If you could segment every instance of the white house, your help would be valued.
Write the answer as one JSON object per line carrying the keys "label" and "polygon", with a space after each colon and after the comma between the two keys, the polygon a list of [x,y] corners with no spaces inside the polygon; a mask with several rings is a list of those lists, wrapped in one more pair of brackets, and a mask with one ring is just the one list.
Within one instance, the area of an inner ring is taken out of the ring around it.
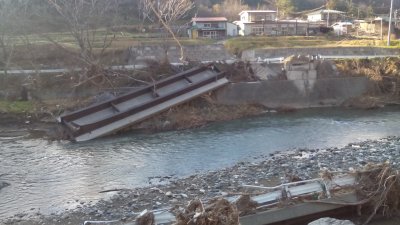
{"label": "white house", "polygon": [[307,20],[311,22],[322,22],[326,23],[327,26],[330,26],[332,23],[341,21],[344,17],[344,12],[336,10],[330,10],[324,9],[326,10],[318,10],[307,14]]}
{"label": "white house", "polygon": [[264,30],[264,26],[269,20],[269,22],[277,20],[276,19],[276,11],[270,10],[246,10],[239,13],[240,19],[240,21],[235,21],[234,23],[239,26],[239,35],[245,36],[246,35],[254,34],[259,35],[264,33],[265,29]]}
{"label": "white house", "polygon": [[237,36],[238,32],[238,28],[236,24],[231,23],[224,17],[194,17],[192,19],[190,28],[188,29],[188,33],[190,38],[197,38],[201,37],[206,38],[212,38],[214,39],[225,38],[229,36]]}

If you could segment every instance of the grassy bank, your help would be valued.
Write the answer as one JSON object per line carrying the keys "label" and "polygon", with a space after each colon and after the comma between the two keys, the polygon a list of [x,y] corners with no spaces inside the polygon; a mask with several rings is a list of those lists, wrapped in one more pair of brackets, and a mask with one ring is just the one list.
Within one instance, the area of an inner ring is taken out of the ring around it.
{"label": "grassy bank", "polygon": [[[312,36],[308,37],[302,36],[281,36],[277,37],[261,36],[249,36],[245,37],[241,37],[230,39],[225,42],[225,46],[230,52],[234,53],[238,53],[248,49],[267,48],[289,48],[312,47],[337,47],[360,46],[365,46],[386,47],[386,42],[381,40],[371,39],[350,39],[341,37],[329,36]],[[396,40],[391,42],[391,47],[400,47],[400,42]]]}
{"label": "grassy bank", "polygon": [[30,101],[10,101],[0,100],[0,113],[20,114],[31,113],[33,113],[35,110],[34,103]]}
{"label": "grassy bank", "polygon": [[[55,33],[33,34],[25,36],[15,36],[9,46],[12,46],[12,59],[11,57],[9,68],[30,69],[46,68],[77,67],[82,66],[82,62],[80,59],[80,49],[78,43],[70,33],[66,32],[59,32]],[[149,46],[153,45],[164,46],[173,46],[177,45],[176,41],[171,38],[162,38],[160,33],[147,33],[120,31],[113,31],[97,30],[91,41],[90,46],[95,58],[99,58],[104,65],[117,65],[126,64],[127,55],[127,49],[132,46]],[[182,45],[203,45],[215,43],[215,40],[207,39],[191,39],[184,37],[180,37],[179,40]],[[104,40],[113,40],[110,44],[103,53]],[[0,70],[3,65],[1,56],[0,58]]]}

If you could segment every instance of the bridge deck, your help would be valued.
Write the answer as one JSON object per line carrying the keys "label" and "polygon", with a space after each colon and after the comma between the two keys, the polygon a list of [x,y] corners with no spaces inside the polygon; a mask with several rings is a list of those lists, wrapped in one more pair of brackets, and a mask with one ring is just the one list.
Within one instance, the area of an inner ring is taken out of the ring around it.
{"label": "bridge deck", "polygon": [[203,66],[186,71],[165,79],[143,88],[101,103],[67,114],[63,115],[59,118],[59,122],[61,123],[71,131],[73,138],[77,141],[85,141],[110,134],[147,118],[165,110],[171,107],[185,102],[200,95],[225,85],[229,82],[225,77],[224,73],[213,66]]}

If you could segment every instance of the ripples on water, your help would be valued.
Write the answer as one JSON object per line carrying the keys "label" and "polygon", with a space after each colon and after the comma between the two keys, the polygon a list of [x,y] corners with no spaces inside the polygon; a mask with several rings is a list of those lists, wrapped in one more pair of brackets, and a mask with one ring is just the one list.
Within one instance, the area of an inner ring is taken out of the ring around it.
{"label": "ripples on water", "polygon": [[129,188],[148,184],[148,177],[173,175],[184,176],[199,171],[213,170],[231,165],[239,161],[247,160],[279,150],[298,148],[321,148],[331,146],[341,147],[349,143],[369,139],[376,139],[391,135],[400,135],[400,122],[399,107],[391,107],[380,110],[368,111],[360,110],[326,109],[303,110],[295,113],[281,114],[270,114],[255,118],[213,124],[200,129],[149,134],[130,133],[122,136],[106,138],[85,143],[51,142],[43,140],[28,140],[21,137],[0,137],[0,181],[8,181],[12,185],[0,190],[0,218],[25,211],[37,211],[39,207],[42,212],[47,213],[72,206],[76,199],[83,200],[96,200],[104,196],[98,191],[114,188]]}

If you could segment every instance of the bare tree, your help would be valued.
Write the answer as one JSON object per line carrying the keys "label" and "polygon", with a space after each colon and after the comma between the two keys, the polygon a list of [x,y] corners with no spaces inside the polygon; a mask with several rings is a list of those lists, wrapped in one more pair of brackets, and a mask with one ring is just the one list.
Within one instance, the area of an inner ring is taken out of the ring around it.
{"label": "bare tree", "polygon": [[[48,4],[58,13],[66,24],[70,34],[79,48],[79,55],[78,59],[82,62],[85,68],[84,72],[80,74],[80,82],[75,86],[78,86],[89,81],[95,84],[94,80],[97,78],[101,78],[101,82],[108,81],[109,85],[113,85],[107,77],[107,72],[104,67],[103,55],[115,39],[115,34],[110,34],[109,29],[113,24],[113,20],[117,14],[117,0],[47,0]],[[57,46],[72,54],[71,50],[67,48],[60,43],[45,35],[43,36]]]}
{"label": "bare tree", "polygon": [[21,28],[26,18],[26,11],[27,1],[13,0],[0,0],[0,50],[1,48],[0,57],[0,66],[2,66],[6,74],[11,62],[18,40],[18,35],[21,31]]}
{"label": "bare tree", "polygon": [[184,52],[183,47],[179,40],[176,36],[171,26],[178,20],[188,15],[189,11],[194,8],[194,2],[191,0],[141,0],[143,12],[147,14],[147,18],[153,21],[158,20],[164,28],[169,32],[180,48],[181,61],[185,60],[184,59]]}
{"label": "bare tree", "polygon": [[[105,34],[99,34],[99,27],[106,24],[100,24],[105,21],[103,18],[108,14],[113,13],[116,8],[116,0],[48,0],[48,2],[59,14],[67,24],[71,35],[75,40],[80,50],[80,57],[87,65],[95,65],[100,63],[101,56],[104,52],[112,43],[115,37],[112,35],[108,35],[107,29]],[[93,51],[95,47],[93,43],[101,41],[101,46],[96,46],[101,49],[100,57],[96,57]],[[102,40],[97,40],[101,37]]]}

